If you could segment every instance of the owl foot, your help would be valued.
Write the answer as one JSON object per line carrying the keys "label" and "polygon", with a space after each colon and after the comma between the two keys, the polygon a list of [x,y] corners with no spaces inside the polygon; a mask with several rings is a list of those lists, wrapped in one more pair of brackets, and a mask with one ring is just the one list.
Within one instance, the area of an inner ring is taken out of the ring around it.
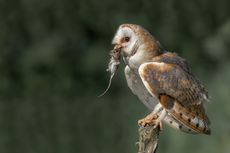
{"label": "owl foot", "polygon": [[157,127],[158,125],[161,132],[163,129],[162,123],[159,119],[159,116],[155,114],[152,114],[152,113],[148,115],[144,118],[139,120],[138,121],[139,126],[145,126],[143,127],[150,126],[154,126]]}

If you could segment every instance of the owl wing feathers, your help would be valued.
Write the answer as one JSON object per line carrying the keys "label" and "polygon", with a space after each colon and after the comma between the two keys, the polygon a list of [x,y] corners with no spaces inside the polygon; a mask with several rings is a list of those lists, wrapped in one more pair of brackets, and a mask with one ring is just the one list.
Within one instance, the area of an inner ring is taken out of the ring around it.
{"label": "owl wing feathers", "polygon": [[[195,133],[199,133],[210,134],[211,132],[211,131],[209,127],[209,120],[206,114],[202,103],[197,105],[192,105],[188,107],[184,107],[175,99],[167,95],[160,95],[160,97],[159,97],[161,105],[165,108],[169,115],[170,116],[171,116],[179,122],[182,124],[178,126],[179,129],[183,129],[184,127],[182,126],[185,126],[188,130],[185,132],[191,133],[191,131],[195,131]],[[173,123],[169,121],[170,125],[171,124]]]}
{"label": "owl wing feathers", "polygon": [[203,103],[207,98],[207,92],[202,84],[192,75],[190,71],[187,71],[186,67],[183,68],[179,65],[181,64],[160,62],[156,62],[151,62],[145,63],[141,65],[138,72],[145,86],[150,93],[151,94],[159,98],[162,105],[174,118],[182,123],[186,126],[191,128],[196,131],[200,133],[204,133],[209,134],[210,130],[208,129],[209,121],[206,115],[203,107]]}
{"label": "owl wing feathers", "polygon": [[181,68],[180,66],[173,64],[169,64],[161,62],[148,62],[150,63],[145,63],[140,66],[139,71],[141,78],[147,82],[149,87],[153,90],[154,95],[166,94],[176,99],[180,102],[182,106],[186,106],[185,107],[190,105],[199,104],[207,100],[207,92],[204,87],[193,75],[188,73]]}

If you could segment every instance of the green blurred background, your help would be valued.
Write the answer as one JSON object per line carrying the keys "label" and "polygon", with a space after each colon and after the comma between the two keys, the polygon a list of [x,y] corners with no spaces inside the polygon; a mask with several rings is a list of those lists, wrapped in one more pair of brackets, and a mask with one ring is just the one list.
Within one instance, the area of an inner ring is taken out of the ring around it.
{"label": "green blurred background", "polygon": [[114,78],[112,86],[108,93],[102,98],[97,97],[106,88],[109,76],[105,70],[109,59],[108,53],[111,48],[111,40],[118,26],[123,23],[131,23],[140,24],[151,32],[162,44],[167,50],[176,52],[181,56],[189,60],[194,72],[207,87],[212,98],[210,103],[206,105],[207,111],[212,123],[212,136],[198,135],[191,135],[179,132],[165,125],[160,137],[159,153],[195,153],[230,153],[230,104],[229,100],[230,90],[230,0],[196,0],[192,1],[160,0],[72,0],[0,0],[0,153],[7,153],[130,153],[138,152],[135,143],[138,139],[138,131],[137,120],[143,117],[149,112],[128,89],[123,72],[124,64],[120,66],[119,71]]}

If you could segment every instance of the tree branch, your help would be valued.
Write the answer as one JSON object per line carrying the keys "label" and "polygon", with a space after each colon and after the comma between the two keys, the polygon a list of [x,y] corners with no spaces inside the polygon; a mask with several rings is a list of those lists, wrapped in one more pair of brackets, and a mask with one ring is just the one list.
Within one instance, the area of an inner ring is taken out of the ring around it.
{"label": "tree branch", "polygon": [[157,147],[158,146],[159,132],[160,129],[159,126],[145,126],[147,127],[140,126],[139,131],[139,142],[137,142],[138,148],[138,153],[156,153]]}

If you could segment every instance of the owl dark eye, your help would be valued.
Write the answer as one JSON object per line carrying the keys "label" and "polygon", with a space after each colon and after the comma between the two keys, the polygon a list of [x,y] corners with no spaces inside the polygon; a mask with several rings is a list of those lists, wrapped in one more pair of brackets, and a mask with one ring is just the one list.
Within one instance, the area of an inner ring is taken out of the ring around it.
{"label": "owl dark eye", "polygon": [[129,42],[130,38],[131,37],[124,37],[124,41],[127,42]]}

